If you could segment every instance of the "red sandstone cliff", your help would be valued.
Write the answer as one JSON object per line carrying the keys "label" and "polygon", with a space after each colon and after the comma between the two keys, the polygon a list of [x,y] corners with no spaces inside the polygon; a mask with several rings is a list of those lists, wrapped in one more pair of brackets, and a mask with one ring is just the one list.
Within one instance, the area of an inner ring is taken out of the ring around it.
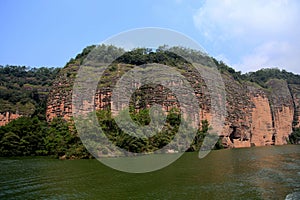
{"label": "red sandstone cliff", "polygon": [[17,119],[17,118],[21,117],[21,115],[8,112],[4,113],[0,113],[0,126],[3,126],[7,124],[13,120]]}
{"label": "red sandstone cliff", "polygon": [[295,109],[293,99],[287,84],[286,81],[282,80],[274,79],[275,80],[270,80],[267,84],[271,90],[269,97],[271,101],[271,106],[272,110],[274,127],[275,131],[275,144],[278,145],[287,144],[288,136],[292,131],[292,127],[294,116]]}
{"label": "red sandstone cliff", "polygon": [[[293,126],[299,126],[300,116],[300,86],[296,85],[288,85],[286,81],[277,79],[271,80],[267,83],[268,89],[262,87],[254,83],[237,81],[233,76],[226,72],[221,74],[225,85],[226,93],[226,107],[228,114],[225,120],[223,131],[218,134],[222,137],[223,145],[232,148],[272,145],[281,145],[287,143],[288,136],[292,131]],[[68,120],[72,117],[72,87],[79,63],[71,63],[61,73],[53,84],[53,88],[49,95],[48,105],[46,115],[48,121],[50,121],[55,117],[62,117]],[[199,113],[200,121],[206,119],[209,123],[212,119],[210,100],[206,95],[208,90],[204,80],[190,69],[188,69],[182,73],[192,85],[199,103],[200,108]],[[173,107],[179,107],[175,95],[166,88],[158,87],[144,89],[148,97],[142,100],[147,107],[155,103],[161,104],[166,113]],[[109,86],[102,84],[95,94],[95,108],[100,109],[111,108],[111,98],[112,92]],[[103,83],[108,80],[115,83],[116,79],[106,72]],[[137,102],[133,102],[137,110],[140,106]]]}
{"label": "red sandstone cliff", "polygon": [[[292,96],[285,81],[279,80],[274,80],[269,83],[272,89],[271,93],[256,86],[238,83],[226,73],[223,77],[225,83],[227,95],[227,108],[228,114],[223,131],[220,135],[223,139],[223,145],[234,148],[256,146],[262,146],[275,144],[277,145],[286,144],[288,136],[292,131],[292,126],[294,118],[294,107],[293,98],[298,109],[299,107],[299,93],[293,94],[294,98]],[[72,82],[67,76],[63,75],[55,83],[48,102],[47,113],[47,118],[49,122],[55,117],[62,117],[66,119],[70,119],[72,115],[71,95],[72,93],[70,86]],[[152,97],[147,102],[148,106],[152,104],[155,96],[162,94],[162,104],[165,111],[169,111],[173,107],[178,105],[170,91],[164,94],[164,89],[155,88],[151,91]],[[95,95],[95,105],[96,109],[102,109],[111,107],[111,90],[108,88],[102,88],[97,91]],[[211,122],[210,106],[203,93],[199,92],[197,96],[202,109],[199,111],[201,120],[206,119]],[[206,91],[205,85],[198,91]],[[296,120],[299,120],[299,115],[297,115]],[[68,87],[65,86],[67,82]]]}

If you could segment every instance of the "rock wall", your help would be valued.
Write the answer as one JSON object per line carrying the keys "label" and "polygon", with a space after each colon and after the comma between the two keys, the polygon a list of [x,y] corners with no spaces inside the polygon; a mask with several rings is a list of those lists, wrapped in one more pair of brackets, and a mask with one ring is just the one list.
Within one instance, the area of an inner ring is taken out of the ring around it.
{"label": "rock wall", "polygon": [[294,113],[294,117],[293,126],[297,128],[300,128],[300,122],[299,124],[300,120],[300,86],[295,84],[291,84],[290,83],[289,88],[291,92],[294,104],[294,108],[295,112]]}
{"label": "rock wall", "polygon": [[251,93],[251,101],[253,102],[254,106],[252,109],[251,116],[252,120],[251,125],[251,139],[250,144],[253,146],[259,146],[270,145],[274,144],[274,131],[272,117],[271,108],[269,102],[269,100],[263,91],[257,89],[253,87],[249,87],[249,88],[252,92]]}
{"label": "rock wall", "polygon": [[226,95],[226,107],[228,114],[227,118],[225,120],[225,125],[223,131],[221,135],[223,138],[223,145],[231,148],[238,147],[249,147],[250,145],[251,134],[250,130],[251,124],[251,109],[253,104],[250,100],[246,85],[244,85],[234,80],[233,77],[227,74],[223,74],[223,80],[225,85]]}
{"label": "rock wall", "polygon": [[51,121],[53,118],[57,117],[61,117],[67,120],[70,120],[72,116],[72,89],[75,78],[78,68],[78,64],[70,64],[65,68],[63,68],[56,79],[53,83],[51,91],[49,92],[46,113],[46,117],[47,121]]}
{"label": "rock wall", "polygon": [[[223,130],[219,134],[225,147],[232,148],[248,147],[253,146],[278,145],[286,144],[293,127],[299,127],[300,115],[300,85],[288,85],[285,80],[271,80],[267,83],[268,89],[261,87],[254,83],[237,81],[229,73],[223,73],[222,75],[226,91],[226,107],[228,114],[226,118]],[[68,120],[72,117],[72,107],[71,103],[72,93],[72,86],[75,77],[74,75],[77,69],[75,65],[70,65],[72,70],[61,74],[53,84],[53,88],[49,95],[48,105],[46,115],[48,121],[50,121],[55,117],[62,117]],[[212,118],[210,101],[207,95],[207,88],[203,80],[191,71],[187,70],[183,74],[188,80],[194,88],[195,94],[199,102],[199,113],[200,121],[206,119],[209,123]],[[158,103],[162,105],[163,109],[167,112],[174,107],[178,107],[178,103],[173,93],[162,87],[155,87],[146,89],[147,98],[142,101],[146,105],[140,105],[138,101],[134,102],[136,109],[144,106],[148,107],[154,103]],[[95,109],[102,109],[111,108],[112,104],[111,99],[112,92],[110,87],[100,87],[95,94]],[[194,116],[190,116],[192,120]]]}
{"label": "rock wall", "polygon": [[292,134],[292,128],[294,117],[294,102],[286,81],[282,80],[274,79],[275,80],[270,80],[267,84],[268,86],[271,90],[269,94],[269,99],[270,97],[273,119],[274,127],[275,131],[274,136],[275,134],[275,144],[278,145],[287,144],[288,137],[291,132]]}
{"label": "rock wall", "polygon": [[14,120],[22,116],[22,115],[12,113],[8,112],[4,113],[0,113],[0,126],[3,126],[7,124],[13,120]]}

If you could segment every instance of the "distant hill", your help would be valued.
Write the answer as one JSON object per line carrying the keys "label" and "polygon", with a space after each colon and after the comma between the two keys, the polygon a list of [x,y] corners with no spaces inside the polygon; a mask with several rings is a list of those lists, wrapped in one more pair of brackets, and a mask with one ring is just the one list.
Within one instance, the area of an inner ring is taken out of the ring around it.
{"label": "distant hill", "polygon": [[0,113],[4,113],[8,112],[25,116],[39,115],[43,119],[46,107],[46,102],[50,88],[56,76],[60,70],[59,68],[48,68],[44,67],[38,68],[33,68],[22,66],[12,66],[9,65],[5,66],[0,66]]}

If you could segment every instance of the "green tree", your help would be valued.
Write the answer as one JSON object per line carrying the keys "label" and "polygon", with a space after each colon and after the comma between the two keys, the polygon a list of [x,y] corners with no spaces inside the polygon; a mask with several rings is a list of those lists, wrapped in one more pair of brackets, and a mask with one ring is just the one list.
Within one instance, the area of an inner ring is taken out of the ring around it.
{"label": "green tree", "polygon": [[198,129],[195,137],[193,141],[193,142],[188,150],[189,151],[199,151],[200,148],[209,129],[209,124],[207,120],[202,120],[201,123],[202,125],[200,129]]}
{"label": "green tree", "polygon": [[300,142],[300,128],[295,128],[293,132],[290,134],[289,139],[290,143],[293,144],[299,144]]}
{"label": "green tree", "polygon": [[1,143],[0,155],[4,156],[8,156],[39,155],[43,153],[39,150],[43,150],[44,145],[43,143],[43,139],[46,133],[46,129],[47,125],[46,122],[40,120],[36,117],[31,118],[27,117],[21,117],[0,128],[0,145]]}

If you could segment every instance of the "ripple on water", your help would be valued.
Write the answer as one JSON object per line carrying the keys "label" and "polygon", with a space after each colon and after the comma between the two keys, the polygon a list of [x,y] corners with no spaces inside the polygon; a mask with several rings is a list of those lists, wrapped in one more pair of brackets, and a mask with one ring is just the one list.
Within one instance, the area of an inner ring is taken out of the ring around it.
{"label": "ripple on water", "polygon": [[264,148],[254,148],[234,150],[215,151],[202,160],[197,159],[197,154],[187,154],[167,168],[156,172],[145,174],[128,174],[114,171],[100,164],[95,160],[84,160],[64,161],[46,158],[0,158],[0,199],[90,199],[188,199],[300,199],[300,154],[294,152],[299,152],[300,146],[292,146]]}

